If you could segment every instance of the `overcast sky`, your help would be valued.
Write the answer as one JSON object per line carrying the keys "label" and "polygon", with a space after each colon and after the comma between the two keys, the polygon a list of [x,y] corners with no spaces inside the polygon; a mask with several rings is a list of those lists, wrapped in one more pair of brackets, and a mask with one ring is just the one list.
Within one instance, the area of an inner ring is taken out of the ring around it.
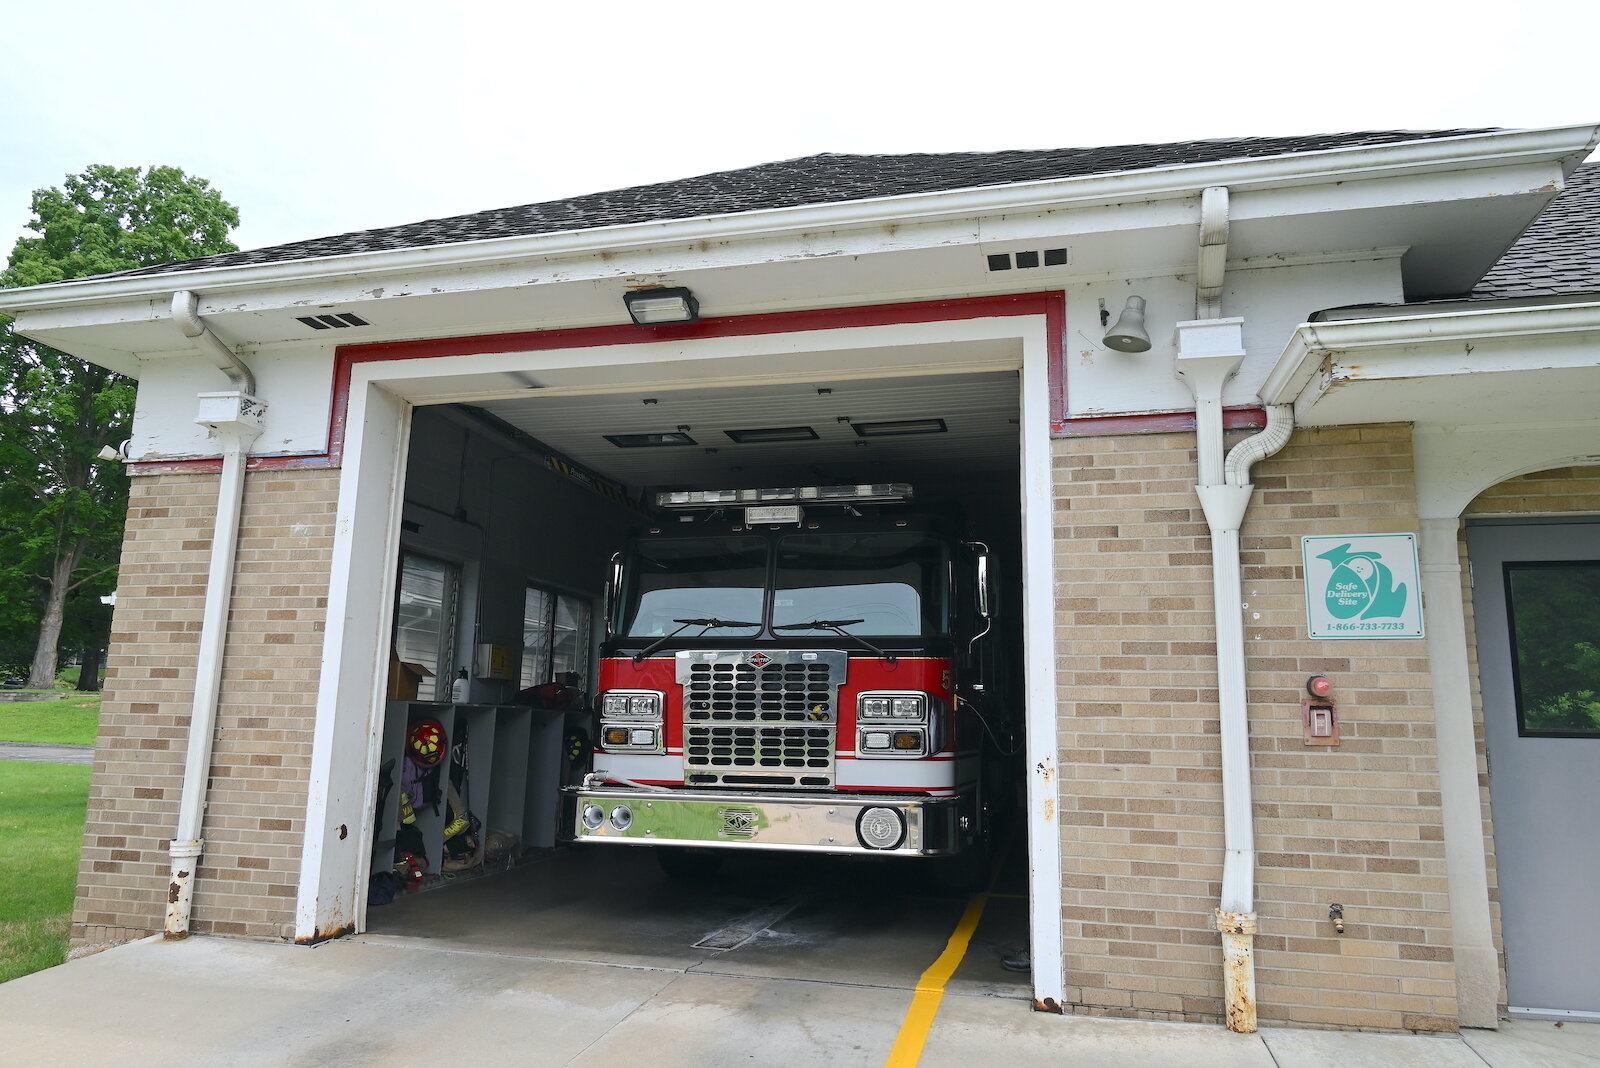
{"label": "overcast sky", "polygon": [[30,194],[92,164],[169,164],[210,180],[243,214],[235,240],[246,248],[634,185],[823,152],[864,153],[1067,147],[1392,128],[1529,127],[1600,122],[1593,56],[1600,33],[1600,3],[1563,0],[1535,4],[1382,2],[1174,4],[992,1],[966,4],[813,1],[802,5],[706,2],[554,4],[337,0],[199,3],[162,0],[37,0],[7,6],[0,78],[0,255],[26,226]]}

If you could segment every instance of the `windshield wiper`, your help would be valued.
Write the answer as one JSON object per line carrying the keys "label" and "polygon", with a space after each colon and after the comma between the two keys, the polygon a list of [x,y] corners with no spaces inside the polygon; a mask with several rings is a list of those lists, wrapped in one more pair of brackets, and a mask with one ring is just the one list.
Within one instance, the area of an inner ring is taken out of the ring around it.
{"label": "windshield wiper", "polygon": [[760,623],[722,620],[711,616],[711,618],[673,618],[672,622],[682,624],[676,630],[660,638],[632,657],[633,661],[637,663],[648,657],[651,653],[689,627],[698,625],[706,628],[759,627]]}
{"label": "windshield wiper", "polygon": [[896,663],[898,659],[861,636],[844,630],[845,626],[863,623],[863,619],[823,620],[818,619],[805,623],[783,624],[774,624],[771,629],[821,629],[830,631],[838,635],[855,640],[890,663]]}

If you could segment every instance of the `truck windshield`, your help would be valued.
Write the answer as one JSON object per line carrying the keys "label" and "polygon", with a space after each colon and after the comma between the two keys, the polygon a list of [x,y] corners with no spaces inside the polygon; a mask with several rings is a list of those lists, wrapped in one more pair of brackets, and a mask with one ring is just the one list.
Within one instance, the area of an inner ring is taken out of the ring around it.
{"label": "truck windshield", "polygon": [[627,587],[619,601],[621,616],[616,633],[627,636],[661,637],[682,629],[687,637],[706,635],[726,637],[755,635],[760,625],[724,627],[684,626],[681,620],[693,618],[718,618],[731,621],[761,621],[767,571],[767,541],[760,537],[730,536],[656,541],[634,546]]}
{"label": "truck windshield", "polygon": [[939,635],[948,633],[945,580],[947,567],[940,541],[924,534],[893,532],[883,533],[792,535],[778,541],[772,625],[788,636],[833,634],[830,627],[802,628],[793,625],[815,621],[836,624],[849,633],[868,636]]}

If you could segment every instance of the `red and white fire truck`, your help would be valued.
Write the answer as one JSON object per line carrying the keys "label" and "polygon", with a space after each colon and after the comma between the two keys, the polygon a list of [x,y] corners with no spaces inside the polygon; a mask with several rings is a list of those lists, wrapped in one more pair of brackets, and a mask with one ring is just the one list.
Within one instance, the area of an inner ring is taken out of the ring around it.
{"label": "red and white fire truck", "polygon": [[599,664],[595,765],[574,793],[577,841],[653,846],[668,872],[685,873],[733,848],[933,857],[979,854],[1007,788],[1002,781],[1017,722],[1002,689],[1006,653],[997,630],[992,562],[986,545],[964,540],[957,516],[912,506],[909,485],[875,485],[669,492],[657,496],[672,520],[636,534],[614,560],[607,600],[608,633]]}

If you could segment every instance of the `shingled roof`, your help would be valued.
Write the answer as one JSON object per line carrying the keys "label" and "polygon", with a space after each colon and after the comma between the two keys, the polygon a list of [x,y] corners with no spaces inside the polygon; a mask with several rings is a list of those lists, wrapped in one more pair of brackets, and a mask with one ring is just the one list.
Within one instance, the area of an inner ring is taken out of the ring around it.
{"label": "shingled roof", "polygon": [[1472,290],[1471,299],[1482,300],[1600,294],[1600,162],[1579,166],[1568,179],[1565,191],[1550,204]]}
{"label": "shingled roof", "polygon": [[1420,131],[1390,130],[1288,137],[1242,138],[1091,148],[895,155],[848,155],[827,153],[660,183],[230,253],[122,272],[120,276],[152,275],[216,267],[244,266],[669,220],[732,214],[813,204],[832,203],[1249,158],[1256,158],[1492,132],[1486,128]]}

